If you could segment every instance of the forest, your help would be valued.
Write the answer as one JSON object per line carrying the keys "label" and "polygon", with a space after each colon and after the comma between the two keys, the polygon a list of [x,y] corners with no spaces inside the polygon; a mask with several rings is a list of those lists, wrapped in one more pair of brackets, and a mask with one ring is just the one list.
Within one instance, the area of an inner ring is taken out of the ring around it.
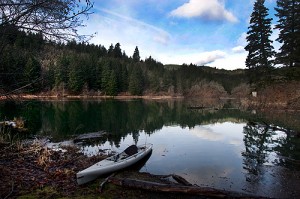
{"label": "forest", "polygon": [[[222,70],[206,66],[199,66],[187,63],[180,65],[164,65],[150,56],[142,61],[137,45],[134,52],[126,52],[122,50],[120,43],[112,44],[108,47],[89,43],[88,40],[79,40],[85,35],[78,35],[76,29],[82,25],[78,15],[90,15],[89,11],[93,6],[93,2],[87,1],[81,9],[76,9],[77,1],[70,1],[45,2],[36,5],[33,1],[27,4],[21,2],[14,4],[1,2],[0,6],[5,10],[0,17],[0,96],[8,96],[18,94],[29,94],[59,96],[71,95],[98,96],[136,95],[199,96],[199,93],[209,93],[201,97],[227,97],[238,91],[244,90],[244,96],[249,95],[253,90],[277,83],[282,83],[288,81],[300,81],[299,52],[299,1],[277,1],[276,14],[278,18],[277,24],[273,27],[264,0],[257,0],[254,4],[246,39],[248,44],[244,48],[249,53],[245,61],[247,69],[230,71]],[[270,37],[274,29],[279,29],[279,34],[277,39],[282,45],[277,53],[274,49]],[[61,7],[65,12],[56,13],[57,7]],[[36,14],[41,10],[41,14]]]}
{"label": "forest", "polygon": [[139,50],[137,46],[132,55],[127,55],[125,51],[122,51],[120,42],[111,46],[107,49],[101,45],[96,45],[82,42],[71,41],[64,43],[47,42],[41,35],[32,33],[25,33],[12,26],[10,29],[12,34],[6,36],[5,40],[7,44],[2,53],[2,59],[0,65],[0,72],[1,76],[0,85],[0,91],[1,95],[18,93],[27,94],[54,93],[58,95],[63,94],[78,95],[82,94],[91,95],[104,95],[115,96],[120,94],[127,95],[143,95],[147,94],[156,95],[184,95],[189,92],[192,86],[196,85],[202,82],[213,82],[224,88],[229,94],[236,85],[243,83],[247,83],[246,73],[242,70],[229,71],[217,69],[205,66],[199,66],[191,64],[175,65],[164,65],[150,56],[144,60],[140,60]]}

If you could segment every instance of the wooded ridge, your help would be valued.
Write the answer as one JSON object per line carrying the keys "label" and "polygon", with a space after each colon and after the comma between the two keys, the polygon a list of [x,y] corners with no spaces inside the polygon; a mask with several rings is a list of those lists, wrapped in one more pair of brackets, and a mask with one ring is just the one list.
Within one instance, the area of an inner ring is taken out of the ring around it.
{"label": "wooded ridge", "polygon": [[[249,88],[244,91],[243,96],[250,96],[252,90],[256,88],[249,84],[249,75],[253,72],[250,70],[238,70],[230,71],[222,70],[205,66],[199,66],[191,64],[175,65],[164,65],[154,59],[150,56],[144,60],[140,59],[138,46],[135,50],[132,56],[128,56],[124,51],[122,52],[120,44],[112,45],[107,50],[104,46],[85,43],[78,43],[74,41],[66,43],[57,43],[47,42],[38,34],[27,33],[19,31],[17,28],[11,27],[14,30],[12,35],[5,38],[8,44],[4,49],[2,53],[0,65],[0,93],[2,96],[15,94],[30,94],[54,96],[58,97],[68,95],[104,96],[131,95],[146,95],[202,97],[217,98],[236,94],[241,86]],[[258,87],[270,85],[275,82],[300,81],[300,69],[295,67],[293,68],[271,68],[268,72],[268,77],[260,79],[257,83]]]}

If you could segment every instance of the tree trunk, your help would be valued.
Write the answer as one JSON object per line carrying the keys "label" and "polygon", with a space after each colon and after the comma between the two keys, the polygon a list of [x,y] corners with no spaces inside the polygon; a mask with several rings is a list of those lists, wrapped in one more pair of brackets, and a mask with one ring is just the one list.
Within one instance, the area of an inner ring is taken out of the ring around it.
{"label": "tree trunk", "polygon": [[112,184],[129,188],[141,189],[151,191],[161,192],[172,193],[178,193],[196,195],[218,198],[263,198],[239,193],[220,190],[212,188],[205,187],[187,186],[178,185],[172,184],[165,184],[154,182],[145,181],[126,178],[121,179],[123,178],[110,177],[107,182],[112,183]]}

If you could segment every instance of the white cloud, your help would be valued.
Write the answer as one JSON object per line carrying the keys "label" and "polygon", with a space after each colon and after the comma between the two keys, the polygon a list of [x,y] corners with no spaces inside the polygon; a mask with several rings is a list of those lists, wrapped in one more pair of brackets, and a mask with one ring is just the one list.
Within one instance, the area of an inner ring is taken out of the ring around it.
{"label": "white cloud", "polygon": [[[244,66],[243,53],[236,54],[241,47],[231,49],[215,50],[205,51],[203,44],[195,47],[188,46],[182,47],[177,37],[172,35],[166,31],[153,25],[144,22],[118,13],[103,9],[98,9],[97,13],[91,16],[87,23],[87,27],[80,30],[80,34],[88,34],[91,32],[99,32],[90,42],[103,45],[107,48],[112,44],[120,43],[122,50],[125,50],[128,57],[132,55],[136,46],[138,46],[140,51],[140,55],[142,59],[151,56],[158,61],[162,62],[164,64],[181,64],[185,63],[187,64],[191,63],[199,65],[208,65],[213,67],[229,69],[230,71],[235,66],[238,68],[243,68]],[[238,41],[236,46],[240,46]]]}
{"label": "white cloud", "polygon": [[[137,32],[141,32],[145,31],[150,34],[153,40],[165,44],[167,44],[170,39],[171,35],[167,32],[157,27],[129,17],[122,15],[118,14],[118,13],[103,9],[101,9],[101,11],[112,16],[111,19],[114,19],[115,21],[115,25],[118,24],[122,26],[121,32],[123,32],[124,29],[130,29],[134,28],[135,29],[139,31]],[[135,38],[136,35],[131,35],[130,36],[134,38]],[[115,19],[113,17],[117,17]],[[137,36],[141,36],[139,35],[137,35]]]}
{"label": "white cloud", "polygon": [[247,44],[247,39],[246,41],[247,33],[245,32],[244,31],[238,39],[237,42],[238,47],[239,46],[244,46],[244,48]]}
{"label": "white cloud", "polygon": [[235,53],[241,53],[245,51],[245,50],[243,46],[237,46],[233,48],[232,47],[232,52]]}
{"label": "white cloud", "polygon": [[223,57],[227,54],[224,52],[219,50],[215,50],[215,51],[204,52],[194,53],[188,53],[180,51],[174,52],[169,51],[167,52],[162,52],[156,56],[160,57],[159,58],[159,62],[160,61],[165,64],[173,64],[171,63],[180,64],[184,64],[182,63],[190,64],[190,63],[198,65],[206,65],[215,61],[218,59],[225,58]]}
{"label": "white cloud", "polygon": [[230,22],[237,22],[238,20],[230,11],[226,10],[224,3],[220,2],[220,0],[188,0],[190,1],[186,3],[174,10],[170,13],[171,16],[187,18],[190,18],[199,17],[211,20],[216,20],[220,21],[225,19],[226,20]]}
{"label": "white cloud", "polygon": [[245,68],[245,60],[248,52],[244,51],[239,53],[232,53],[232,49],[230,50],[229,48],[228,52],[220,50],[211,51],[207,52],[191,53],[187,53],[180,51],[175,52],[167,51],[163,52],[163,51],[159,52],[155,57],[160,61],[165,64],[180,64],[184,63],[189,64],[191,63],[196,64],[200,66],[202,65],[214,67],[221,69],[232,70],[239,68]]}
{"label": "white cloud", "polygon": [[217,50],[215,51],[208,52],[202,53],[200,54],[198,59],[196,63],[196,64],[201,65],[205,65],[213,62],[217,60],[218,59],[223,58],[225,56],[225,52],[219,51],[221,50]]}
{"label": "white cloud", "polygon": [[209,64],[209,66],[213,67],[222,68],[228,70],[233,70],[238,68],[242,69],[246,69],[245,62],[247,56],[247,52],[245,50],[244,53],[237,53],[231,54],[233,53],[227,54],[222,58],[215,61]]}
{"label": "white cloud", "polygon": [[173,37],[166,31],[150,24],[148,24],[130,17],[125,16],[108,10],[103,9],[99,9],[98,13],[92,15],[87,22],[86,27],[79,30],[81,34],[89,34],[92,32],[97,32],[96,36],[89,42],[103,45],[107,48],[112,44],[121,43],[121,49],[126,51],[126,54],[130,56],[132,55],[136,46],[138,46],[140,50],[140,54],[142,59],[149,56],[159,48],[164,48],[169,45]]}

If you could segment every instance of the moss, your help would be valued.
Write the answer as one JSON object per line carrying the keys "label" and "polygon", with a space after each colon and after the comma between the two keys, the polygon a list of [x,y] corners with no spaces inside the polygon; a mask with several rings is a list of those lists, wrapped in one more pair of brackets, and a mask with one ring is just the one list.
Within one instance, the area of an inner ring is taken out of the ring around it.
{"label": "moss", "polygon": [[42,198],[46,199],[51,198],[59,198],[60,196],[60,194],[52,187],[45,187],[41,189],[36,189],[36,190],[29,194],[28,194],[18,197],[20,199],[25,199]]}

